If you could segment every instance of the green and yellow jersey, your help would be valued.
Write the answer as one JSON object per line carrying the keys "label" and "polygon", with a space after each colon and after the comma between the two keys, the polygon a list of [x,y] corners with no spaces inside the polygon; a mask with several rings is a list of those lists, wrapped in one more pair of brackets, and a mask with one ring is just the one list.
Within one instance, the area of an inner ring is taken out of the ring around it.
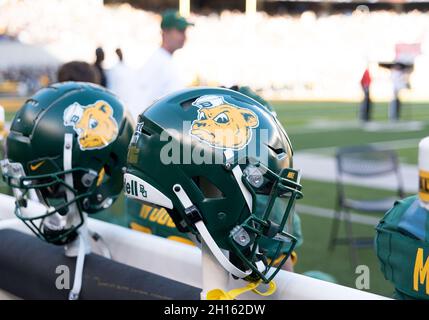
{"label": "green and yellow jersey", "polygon": [[[179,231],[176,227],[170,216],[164,208],[156,208],[142,204],[140,202],[130,199],[126,199],[126,208],[128,223],[128,225],[131,229],[155,235],[176,241],[191,245],[195,245],[191,239],[186,234]],[[293,222],[293,234],[298,240],[295,249],[299,247],[302,244],[303,240],[301,229],[301,222],[299,216],[295,214]],[[296,262],[297,256],[294,252],[291,257],[294,264]],[[277,260],[280,262],[284,256],[280,256]],[[268,251],[270,251],[270,245],[266,244]],[[286,253],[289,248],[284,248]]]}
{"label": "green and yellow jersey", "polygon": [[395,298],[404,299],[429,299],[429,226],[428,211],[421,206],[417,196],[413,196],[403,200],[395,202],[394,206],[384,216],[376,228],[377,232],[375,240],[376,253],[381,265],[381,269],[386,279],[392,282],[395,287]]}
{"label": "green and yellow jersey", "polygon": [[130,199],[126,199],[126,208],[129,228],[146,233],[155,235],[176,241],[191,245],[194,245],[193,241],[187,237],[186,233],[183,233],[179,231],[168,213],[164,208],[157,208],[146,205],[143,205],[139,202]]}

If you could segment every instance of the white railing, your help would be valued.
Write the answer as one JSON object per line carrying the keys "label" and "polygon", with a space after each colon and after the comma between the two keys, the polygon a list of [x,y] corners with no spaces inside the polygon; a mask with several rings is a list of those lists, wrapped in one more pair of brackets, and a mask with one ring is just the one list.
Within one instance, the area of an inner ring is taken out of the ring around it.
{"label": "white railing", "polygon": [[[184,244],[159,237],[142,233],[126,228],[90,218],[88,222],[89,228],[101,235],[110,249],[113,260],[171,279],[203,289],[202,255],[200,249]],[[338,285],[282,270],[276,277],[277,292],[266,299],[288,300],[295,299],[366,299],[370,300],[387,298],[347,287]],[[11,217],[13,213],[13,198],[5,195],[0,195],[0,217]],[[31,231],[20,221],[15,218],[11,218],[0,221],[0,229],[12,228],[27,233]],[[246,285],[242,280],[238,281],[230,278],[228,282],[228,290]],[[238,297],[242,299],[265,299],[252,293],[248,293]],[[204,288],[205,291],[214,288]],[[39,241],[36,237],[34,241]]]}

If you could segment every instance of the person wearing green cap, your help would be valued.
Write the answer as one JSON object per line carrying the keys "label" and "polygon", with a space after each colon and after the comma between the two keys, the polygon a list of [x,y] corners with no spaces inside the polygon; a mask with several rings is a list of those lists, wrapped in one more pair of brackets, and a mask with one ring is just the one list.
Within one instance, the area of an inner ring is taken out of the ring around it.
{"label": "person wearing green cap", "polygon": [[167,10],[162,14],[161,29],[162,41],[160,46],[147,61],[143,67],[139,72],[135,81],[137,87],[136,88],[129,104],[129,108],[135,120],[137,120],[139,114],[143,112],[148,107],[156,100],[165,95],[184,88],[185,84],[176,67],[173,60],[173,56],[174,52],[183,47],[186,40],[186,31],[188,27],[194,25],[183,17],[175,10]]}
{"label": "person wearing green cap", "polygon": [[[184,17],[180,15],[178,11],[174,10],[167,10],[162,14],[161,28],[163,31],[172,30],[176,30],[180,32],[182,32],[186,30],[188,26],[193,26],[194,24],[190,22],[187,21]],[[183,42],[182,45],[183,47]]]}

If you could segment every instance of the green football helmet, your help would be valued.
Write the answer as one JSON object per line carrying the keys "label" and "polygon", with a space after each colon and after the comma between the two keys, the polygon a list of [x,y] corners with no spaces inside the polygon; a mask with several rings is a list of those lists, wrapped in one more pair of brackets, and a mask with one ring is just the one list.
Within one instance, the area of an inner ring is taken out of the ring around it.
{"label": "green football helmet", "polygon": [[[193,233],[197,239],[203,240],[221,265],[235,277],[252,281],[261,279],[265,282],[271,281],[289,257],[297,241],[291,231],[295,200],[302,197],[299,171],[292,169],[292,147],[286,133],[273,114],[253,99],[233,90],[221,88],[194,88],[180,91],[160,99],[141,114],[128,150],[127,170],[124,176],[124,191],[126,196],[154,206],[166,208],[179,230]],[[268,253],[263,244],[268,242],[277,246]],[[287,251],[281,262],[274,266],[274,261]],[[225,255],[223,250],[227,250],[229,254]]]}
{"label": "green football helmet", "polygon": [[[123,170],[126,164],[126,151],[133,132],[132,122],[122,104],[115,95],[100,86],[81,82],[64,82],[43,88],[25,102],[13,119],[7,141],[7,159],[1,161],[3,178],[13,190],[16,198],[15,214],[40,238],[48,242],[60,245],[67,244],[76,238],[78,228],[83,225],[85,213],[94,213],[109,207],[115,200],[122,190]],[[39,203],[38,207],[39,213],[29,209],[30,199]]]}

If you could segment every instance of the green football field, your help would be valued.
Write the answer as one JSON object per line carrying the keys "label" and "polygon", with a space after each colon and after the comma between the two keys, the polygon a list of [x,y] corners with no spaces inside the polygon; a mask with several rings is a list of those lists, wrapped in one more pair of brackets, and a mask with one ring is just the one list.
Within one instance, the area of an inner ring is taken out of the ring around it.
{"label": "green football field", "polygon": [[[417,164],[417,147],[419,140],[429,134],[429,103],[411,103],[403,105],[402,120],[398,124],[389,125],[387,118],[387,103],[378,103],[374,105],[374,111],[373,115],[375,126],[370,128],[362,126],[357,119],[358,109],[358,103],[342,102],[273,102],[279,118],[289,135],[296,153],[303,152],[309,152],[322,155],[334,155],[337,147],[370,143],[397,151],[400,158],[401,163]],[[332,252],[328,250],[328,242],[332,218],[312,215],[305,212],[300,212],[304,240],[303,244],[298,250],[298,262],[295,268],[300,273],[311,270],[319,270],[334,276],[339,284],[354,287],[357,275],[349,260],[348,248],[344,246],[339,246]],[[336,193],[335,183],[315,181],[305,177],[305,171],[303,177],[304,198],[298,203],[333,211]],[[378,261],[372,248],[358,250],[359,264],[367,265],[370,270],[370,292],[391,296],[394,288],[383,277],[379,269]],[[387,190],[351,187],[351,192],[362,197],[377,197],[392,194]],[[375,236],[374,226],[354,222],[354,231],[357,236]],[[112,210],[116,222],[122,224],[126,221],[123,212],[123,198],[121,197],[115,204]],[[103,212],[95,215],[103,220],[112,213]],[[6,113],[7,120],[11,119],[13,113]],[[295,162],[295,167],[299,168],[299,163]]]}
{"label": "green football field", "polygon": [[[413,164],[417,163],[417,145],[419,140],[429,134],[429,103],[415,103],[403,104],[401,120],[397,125],[390,125],[387,118],[388,103],[376,103],[373,108],[373,121],[372,125],[382,127],[373,129],[363,127],[357,119],[358,111],[358,103],[342,102],[325,102],[321,103],[299,102],[273,102],[278,116],[290,136],[295,151],[305,151],[309,150],[323,154],[333,154],[336,147],[372,143],[384,144],[399,152],[398,153],[402,162]],[[420,129],[407,128],[407,123],[420,125]]]}
{"label": "green football field", "polygon": [[[296,153],[307,152],[324,155],[334,155],[337,147],[373,143],[384,148],[396,150],[401,163],[417,164],[418,141],[429,134],[429,103],[419,103],[407,104],[403,105],[402,121],[397,124],[389,125],[387,117],[388,103],[378,103],[374,105],[373,114],[376,129],[370,131],[357,120],[358,110],[358,103],[325,102],[321,103],[295,102],[288,103],[282,102],[274,103],[278,116],[288,132]],[[333,252],[328,250],[328,242],[332,219],[310,215],[301,212],[304,243],[298,251],[299,261],[296,267],[296,272],[304,272],[308,270],[321,270],[334,276],[340,284],[354,287],[357,275],[349,260],[349,254],[347,246],[337,246]],[[336,187],[335,183],[320,182],[305,178],[305,170],[303,176],[304,199],[299,202],[308,205],[333,210],[336,197]],[[370,270],[370,292],[391,296],[393,289],[390,283],[386,281],[380,271],[378,262],[373,249],[359,249],[359,264],[366,264]],[[390,191],[357,187],[350,187],[350,195],[366,198],[373,198],[391,195]],[[354,223],[354,234],[361,236],[373,236],[375,232],[373,226]],[[299,162],[294,165],[299,168]],[[410,129],[407,124],[412,124]],[[344,235],[344,225],[342,231]]]}

